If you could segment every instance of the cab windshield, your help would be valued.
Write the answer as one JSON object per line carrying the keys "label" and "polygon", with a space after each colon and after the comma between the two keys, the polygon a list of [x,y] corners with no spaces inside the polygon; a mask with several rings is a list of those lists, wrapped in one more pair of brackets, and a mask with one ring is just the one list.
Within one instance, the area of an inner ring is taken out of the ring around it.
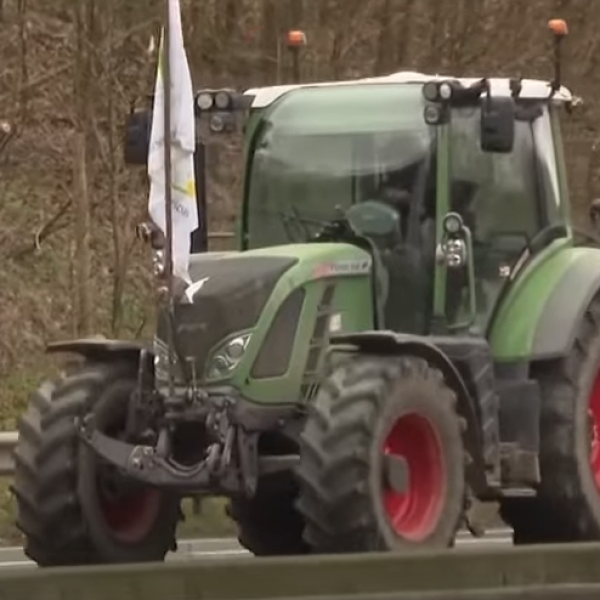
{"label": "cab windshield", "polygon": [[305,241],[318,231],[323,224],[333,219],[353,204],[369,200],[381,200],[383,196],[396,197],[389,189],[404,190],[410,196],[410,203],[422,202],[426,194],[423,165],[429,163],[434,147],[435,130],[425,124],[423,117],[424,102],[419,84],[357,84],[300,88],[284,95],[267,110],[257,130],[249,159],[246,204],[244,213],[245,247],[254,248]]}

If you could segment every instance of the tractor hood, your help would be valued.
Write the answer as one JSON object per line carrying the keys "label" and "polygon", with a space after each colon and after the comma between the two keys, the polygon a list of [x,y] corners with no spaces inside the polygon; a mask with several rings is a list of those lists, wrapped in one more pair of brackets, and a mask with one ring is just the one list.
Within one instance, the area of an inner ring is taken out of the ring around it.
{"label": "tractor hood", "polygon": [[[282,302],[292,290],[311,280],[370,273],[371,256],[353,245],[313,243],[281,246],[241,252],[209,253],[191,257],[189,270],[192,282],[176,299],[174,311],[175,336],[180,375],[189,381],[193,372],[197,380],[202,380],[207,361],[213,351],[227,338],[253,330],[269,302]],[[155,346],[164,351],[168,328],[167,312],[161,312],[158,316]],[[157,378],[161,379],[164,374],[157,369]]]}

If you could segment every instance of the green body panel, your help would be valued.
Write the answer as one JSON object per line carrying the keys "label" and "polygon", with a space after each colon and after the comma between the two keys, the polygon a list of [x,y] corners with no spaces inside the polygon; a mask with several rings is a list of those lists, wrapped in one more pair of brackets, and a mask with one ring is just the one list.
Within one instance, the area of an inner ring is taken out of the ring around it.
{"label": "green body panel", "polygon": [[[556,354],[565,349],[565,339],[577,324],[577,315],[587,304],[589,295],[594,292],[600,272],[600,250],[586,247],[573,247],[571,239],[562,239],[555,242],[533,259],[520,275],[503,301],[491,328],[489,336],[494,356],[497,360],[506,361],[533,358],[553,353],[547,348],[540,347],[540,327],[546,328],[554,321],[554,330],[550,333],[554,338],[553,346]],[[560,294],[569,300],[562,307],[555,302]]]}
{"label": "green body panel", "polygon": [[[281,277],[262,312],[243,357],[233,372],[230,381],[248,400],[263,403],[297,402],[302,381],[317,312],[324,288],[334,278],[336,286],[332,304],[332,312],[341,314],[341,330],[349,332],[373,329],[374,321],[372,300],[371,259],[368,253],[352,245],[336,243],[328,244],[313,243],[282,246],[246,251],[245,256],[288,256],[297,258],[298,262]],[[252,367],[279,308],[289,295],[299,287],[303,287],[306,294],[294,341],[292,353],[287,372],[281,376],[267,379],[253,379],[251,375]],[[353,265],[358,269],[353,273],[347,272],[323,273],[323,266],[336,265]]]}

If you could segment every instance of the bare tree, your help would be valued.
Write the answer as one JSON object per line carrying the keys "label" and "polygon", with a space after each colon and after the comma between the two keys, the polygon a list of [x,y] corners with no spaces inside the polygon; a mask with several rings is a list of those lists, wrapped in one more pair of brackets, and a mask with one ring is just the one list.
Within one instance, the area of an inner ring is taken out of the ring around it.
{"label": "bare tree", "polygon": [[28,28],[27,24],[28,4],[28,0],[17,0],[17,9],[19,36],[20,69],[19,88],[19,97],[20,119],[22,121],[26,120],[28,111],[29,82],[28,55]]}
{"label": "bare tree", "polygon": [[94,27],[95,8],[93,0],[83,0],[75,3],[76,48],[74,70],[75,124],[76,128],[73,147],[74,217],[74,295],[76,299],[76,332],[80,335],[92,334],[93,327],[93,307],[91,293],[91,254],[90,250],[91,230],[90,203],[88,181],[90,117],[92,102],[92,92],[93,62],[90,49],[90,35]]}

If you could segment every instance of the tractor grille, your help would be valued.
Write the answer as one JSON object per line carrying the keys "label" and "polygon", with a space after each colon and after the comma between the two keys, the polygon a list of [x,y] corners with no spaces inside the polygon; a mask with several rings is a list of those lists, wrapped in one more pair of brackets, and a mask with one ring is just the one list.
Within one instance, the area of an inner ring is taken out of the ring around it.
{"label": "tractor grille", "polygon": [[329,323],[333,310],[333,301],[336,287],[334,282],[328,284],[325,288],[319,305],[318,312],[313,331],[308,355],[304,371],[300,396],[307,401],[312,400],[318,391],[319,371],[324,354],[329,342]]}
{"label": "tractor grille", "polygon": [[284,375],[288,369],[291,358],[305,296],[305,289],[298,288],[290,294],[279,308],[268,333],[253,365],[251,375],[256,379],[276,377]]}
{"label": "tractor grille", "polygon": [[[280,257],[249,257],[243,256],[204,262],[198,266],[197,272],[190,268],[193,281],[205,279],[205,283],[195,295],[192,304],[176,304],[174,311],[175,339],[175,348],[182,376],[190,381],[194,369],[198,379],[202,379],[208,355],[221,340],[233,333],[252,328],[256,323],[275,286],[284,272],[296,263],[296,258]],[[158,316],[156,337],[160,340],[167,340],[168,314],[162,311]]]}

